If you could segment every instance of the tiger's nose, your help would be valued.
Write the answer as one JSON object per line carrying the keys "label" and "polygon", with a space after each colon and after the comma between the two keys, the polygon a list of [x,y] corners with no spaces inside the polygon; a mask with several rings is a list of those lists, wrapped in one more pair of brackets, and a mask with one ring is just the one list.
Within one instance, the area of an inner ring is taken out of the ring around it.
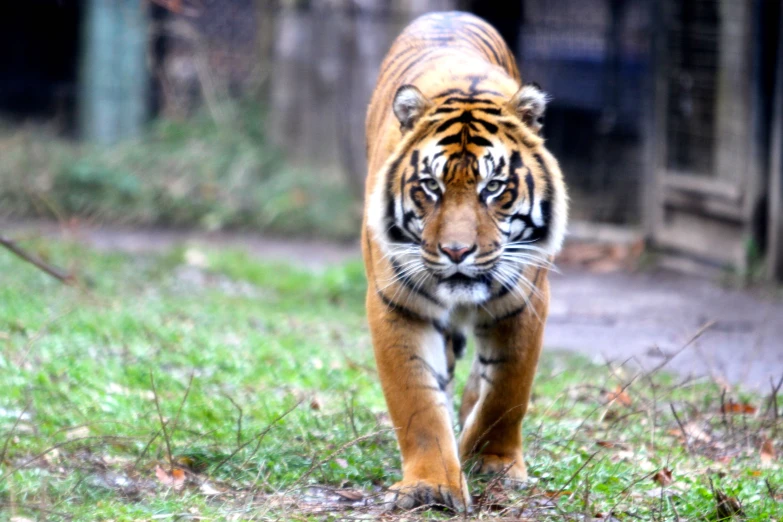
{"label": "tiger's nose", "polygon": [[456,264],[462,262],[465,258],[476,250],[477,245],[467,246],[459,244],[453,244],[446,246],[439,244],[440,251],[446,255]]}

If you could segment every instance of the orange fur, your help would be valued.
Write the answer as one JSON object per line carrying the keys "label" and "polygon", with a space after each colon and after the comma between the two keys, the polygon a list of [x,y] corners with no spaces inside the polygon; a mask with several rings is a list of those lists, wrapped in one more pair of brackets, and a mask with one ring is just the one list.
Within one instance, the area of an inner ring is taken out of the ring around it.
{"label": "orange fur", "polygon": [[[536,87],[523,87],[512,55],[494,28],[474,16],[461,13],[437,13],[418,18],[397,38],[383,63],[367,115],[368,175],[362,242],[368,282],[367,311],[381,383],[402,454],[403,480],[392,487],[392,502],[403,508],[438,502],[460,510],[471,503],[461,466],[471,461],[475,472],[505,472],[509,478],[526,479],[521,432],[539,354],[549,299],[548,268],[563,239],[567,209],[565,188],[559,168],[538,134],[545,97]],[[451,382],[455,362],[466,331],[473,330],[477,339],[477,353],[458,413],[463,432],[457,441],[452,428]]]}

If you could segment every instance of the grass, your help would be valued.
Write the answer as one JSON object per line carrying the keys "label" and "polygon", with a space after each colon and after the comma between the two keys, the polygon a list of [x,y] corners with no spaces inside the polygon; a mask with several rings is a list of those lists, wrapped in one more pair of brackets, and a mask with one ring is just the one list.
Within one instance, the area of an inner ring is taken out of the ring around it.
{"label": "grass", "polygon": [[[0,125],[0,218],[15,219],[38,217],[67,221],[71,218],[126,225],[193,227],[211,230],[228,228],[262,230],[267,232],[337,238],[353,237],[357,228],[358,205],[344,178],[315,167],[309,170],[293,169],[267,137],[263,112],[257,105],[245,102],[227,102],[223,110],[230,115],[231,126],[217,124],[205,111],[185,121],[160,120],[153,123],[140,138],[104,147],[85,145],[60,138],[40,127],[21,128]],[[333,217],[328,220],[320,218],[326,213]]]}
{"label": "grass", "polygon": [[[258,263],[242,252],[203,252],[184,247],[162,255],[139,257],[94,252],[70,243],[33,241],[25,245],[50,261],[70,267],[89,284],[86,290],[65,286],[0,250],[0,518],[55,520],[138,520],[195,518],[210,520],[313,520],[376,516],[383,489],[399,478],[400,461],[378,383],[363,314],[364,277],[358,261],[314,273],[287,266]],[[488,519],[508,517],[536,520],[574,520],[595,517],[605,520],[718,520],[716,491],[738,501],[747,520],[783,520],[783,470],[769,450],[778,446],[780,423],[763,397],[723,392],[710,382],[680,382],[670,374],[639,375],[623,365],[598,366],[550,349],[541,364],[531,409],[524,428],[531,481],[520,491],[480,477],[469,478],[477,507],[471,516]],[[416,514],[422,518],[451,518],[451,513],[429,511]],[[464,384],[468,363],[459,364],[458,381]]]}

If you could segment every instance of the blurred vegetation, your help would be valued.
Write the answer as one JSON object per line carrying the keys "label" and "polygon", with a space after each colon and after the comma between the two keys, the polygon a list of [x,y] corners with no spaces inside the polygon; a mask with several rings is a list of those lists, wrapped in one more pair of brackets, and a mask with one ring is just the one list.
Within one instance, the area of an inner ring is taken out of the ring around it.
{"label": "blurred vegetation", "polygon": [[256,104],[234,103],[222,109],[230,116],[230,125],[221,125],[204,112],[184,121],[159,120],[153,123],[141,138],[107,147],[90,146],[55,137],[41,128],[0,127],[0,217],[14,219],[41,217],[63,219],[78,217],[101,223],[149,226],[197,227],[211,230],[229,228],[253,229],[276,234],[319,235],[334,238],[353,237],[358,229],[359,204],[352,195],[344,179],[333,173],[291,168],[266,134],[264,113]]}

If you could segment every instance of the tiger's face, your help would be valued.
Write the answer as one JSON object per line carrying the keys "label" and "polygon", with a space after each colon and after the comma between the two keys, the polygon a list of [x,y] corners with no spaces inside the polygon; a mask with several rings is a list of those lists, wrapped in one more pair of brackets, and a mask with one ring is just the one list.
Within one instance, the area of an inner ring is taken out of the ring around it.
{"label": "tiger's face", "polygon": [[538,134],[546,96],[534,86],[525,87],[512,99],[501,104],[486,96],[469,97],[454,95],[433,102],[425,98],[415,87],[405,86],[398,91],[393,107],[404,134],[399,153],[388,162],[384,211],[376,228],[397,276],[432,290],[436,298],[445,303],[460,304],[486,302],[497,287],[517,286],[525,265],[544,266],[549,263],[549,253],[559,248],[562,233],[552,211],[554,191],[547,161],[553,161],[543,148]]}

